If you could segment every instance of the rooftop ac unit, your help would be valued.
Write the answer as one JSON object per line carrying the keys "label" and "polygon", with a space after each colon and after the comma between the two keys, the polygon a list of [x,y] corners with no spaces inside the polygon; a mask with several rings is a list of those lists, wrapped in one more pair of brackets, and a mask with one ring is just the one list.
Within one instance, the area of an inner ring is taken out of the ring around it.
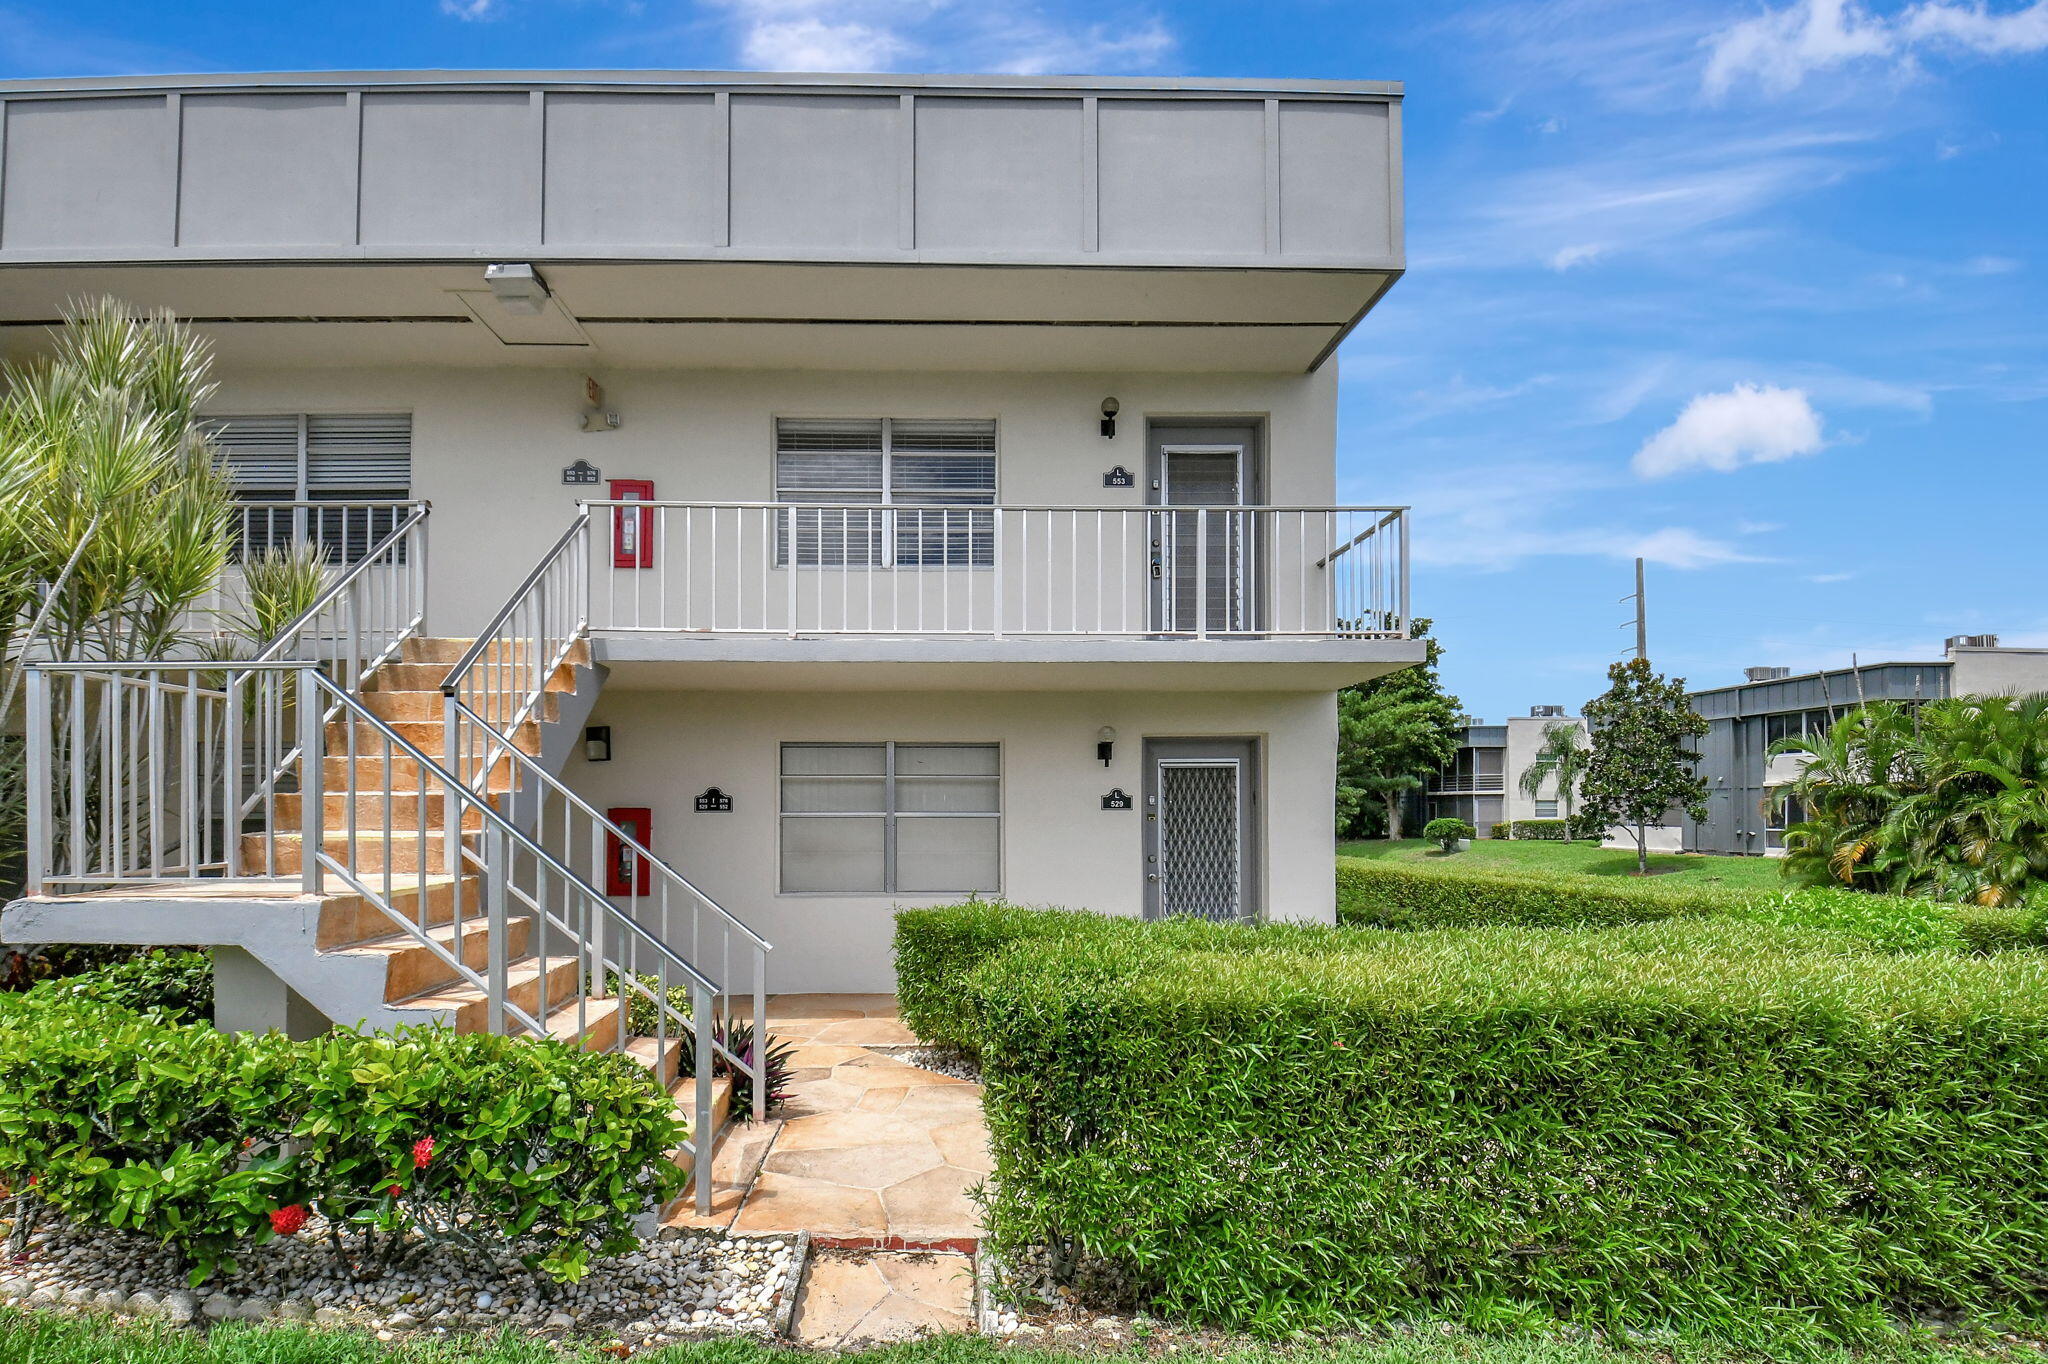
{"label": "rooftop ac unit", "polygon": [[1790,676],[1791,671],[1789,667],[1781,666],[1753,666],[1745,669],[1745,679],[1751,683],[1766,682],[1782,679]]}
{"label": "rooftop ac unit", "polygon": [[1531,705],[1529,713],[1532,718],[1560,718],[1565,716],[1566,708],[1560,704]]}
{"label": "rooftop ac unit", "polygon": [[1971,648],[1990,649],[1999,647],[1999,636],[1995,634],[1983,634],[1979,635],[1961,635],[1949,637],[1945,642],[1945,651],[1952,652],[1958,648]]}

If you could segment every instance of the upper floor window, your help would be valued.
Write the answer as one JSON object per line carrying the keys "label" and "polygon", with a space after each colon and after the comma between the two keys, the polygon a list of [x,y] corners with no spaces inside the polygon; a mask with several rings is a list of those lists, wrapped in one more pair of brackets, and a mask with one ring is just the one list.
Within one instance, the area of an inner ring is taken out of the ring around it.
{"label": "upper floor window", "polygon": [[238,526],[237,557],[308,540],[321,544],[330,558],[354,563],[395,526],[404,513],[392,504],[410,498],[411,415],[396,414],[270,414],[209,417],[205,424],[242,507]]}
{"label": "upper floor window", "polygon": [[[996,423],[988,419],[777,419],[774,492],[778,502],[796,505],[796,562],[801,566],[864,567],[909,566],[989,566],[994,560],[992,513],[996,492]],[[779,545],[778,562],[789,563],[789,546]]]}

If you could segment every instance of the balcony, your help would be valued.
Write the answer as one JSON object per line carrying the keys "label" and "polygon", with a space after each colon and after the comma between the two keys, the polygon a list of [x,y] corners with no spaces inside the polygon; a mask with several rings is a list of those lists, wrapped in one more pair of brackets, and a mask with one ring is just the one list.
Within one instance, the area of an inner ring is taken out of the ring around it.
{"label": "balcony", "polygon": [[[581,562],[594,654],[627,683],[635,676],[713,685],[799,685],[777,663],[833,664],[821,686],[1231,686],[1331,689],[1420,660],[1420,645],[1408,639],[1407,510],[1381,507],[1176,506],[1104,507],[634,502],[593,502],[565,548]],[[1177,676],[1117,672],[1156,663]]]}

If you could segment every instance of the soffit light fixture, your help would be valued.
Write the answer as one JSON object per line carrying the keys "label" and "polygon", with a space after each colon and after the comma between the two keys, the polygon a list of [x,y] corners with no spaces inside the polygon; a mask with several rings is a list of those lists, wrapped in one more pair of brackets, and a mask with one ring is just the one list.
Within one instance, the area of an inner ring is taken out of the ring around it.
{"label": "soffit light fixture", "polygon": [[532,265],[525,263],[496,263],[486,266],[485,281],[500,306],[510,313],[523,316],[535,316],[541,313],[551,296],[548,287]]}

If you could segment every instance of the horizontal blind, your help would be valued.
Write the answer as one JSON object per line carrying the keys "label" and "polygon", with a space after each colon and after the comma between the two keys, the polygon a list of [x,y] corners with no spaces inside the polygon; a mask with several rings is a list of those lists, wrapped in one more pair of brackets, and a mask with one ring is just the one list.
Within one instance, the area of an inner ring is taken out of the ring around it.
{"label": "horizontal blind", "polygon": [[310,497],[344,499],[352,496],[405,497],[411,486],[411,414],[392,414],[315,414],[307,418],[307,462],[306,483]]}
{"label": "horizontal blind", "polygon": [[202,426],[214,446],[219,465],[229,474],[238,495],[246,499],[293,500],[299,489],[299,441],[300,419],[296,414],[219,416],[203,419]]}

